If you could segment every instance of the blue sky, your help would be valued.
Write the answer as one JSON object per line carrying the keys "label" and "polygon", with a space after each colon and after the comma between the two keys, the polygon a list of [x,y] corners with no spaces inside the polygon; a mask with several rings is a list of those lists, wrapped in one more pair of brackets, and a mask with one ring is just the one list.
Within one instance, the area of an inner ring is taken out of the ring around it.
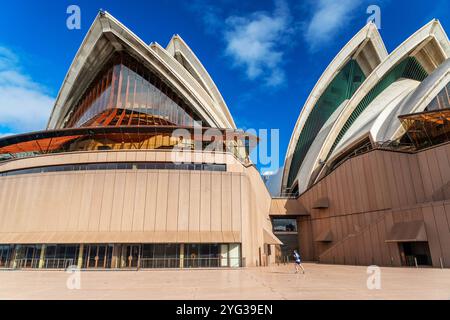
{"label": "blue sky", "polygon": [[[57,93],[69,66],[90,25],[100,8],[108,11],[145,41],[149,43],[155,41],[165,46],[173,34],[180,34],[200,59],[218,86],[239,128],[280,128],[279,143],[279,166],[282,164],[291,133],[302,106],[318,78],[343,45],[365,24],[369,15],[365,12],[369,5],[378,5],[381,10],[381,34],[389,53],[415,31],[433,18],[438,18],[446,30],[450,30],[450,6],[447,0],[378,1],[372,0],[320,0],[312,1],[264,0],[254,1],[212,0],[172,1],[166,0],[140,1],[136,0],[118,1],[10,1],[2,3],[0,13],[0,135],[43,129]],[[73,3],[81,8],[81,30],[69,30],[66,26],[66,8]]]}

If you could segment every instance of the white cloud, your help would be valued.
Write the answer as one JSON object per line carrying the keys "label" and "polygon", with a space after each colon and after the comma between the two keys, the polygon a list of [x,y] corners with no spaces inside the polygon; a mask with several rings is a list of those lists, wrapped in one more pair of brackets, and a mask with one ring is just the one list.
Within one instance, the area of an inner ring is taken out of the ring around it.
{"label": "white cloud", "polygon": [[342,0],[338,1],[332,0],[317,0],[314,5],[314,10],[311,18],[307,23],[305,30],[304,37],[311,51],[316,51],[323,45],[327,43],[346,26],[350,25],[355,10],[367,0]]}
{"label": "white cloud", "polygon": [[[23,132],[44,129],[52,107],[54,103],[54,99],[47,93],[45,89],[20,70],[18,57],[10,50],[4,47],[0,47],[0,127],[7,128],[9,134],[12,132]],[[0,135],[5,135],[5,133],[0,132]]]}
{"label": "white cloud", "polygon": [[285,46],[292,40],[293,29],[291,23],[291,16],[290,11],[285,1],[279,0],[275,2],[276,6],[273,13],[261,12],[255,12],[245,16],[231,16],[225,20],[225,30],[224,35],[226,43],[226,54],[232,58],[235,65],[245,68],[247,77],[250,79],[262,78],[267,86],[277,86],[281,84],[285,81],[285,73],[282,67]]}

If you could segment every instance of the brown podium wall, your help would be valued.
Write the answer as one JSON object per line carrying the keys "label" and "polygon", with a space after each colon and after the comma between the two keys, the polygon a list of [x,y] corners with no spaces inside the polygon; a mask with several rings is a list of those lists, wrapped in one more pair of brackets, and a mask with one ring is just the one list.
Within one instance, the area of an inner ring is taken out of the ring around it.
{"label": "brown podium wall", "polygon": [[[268,217],[270,197],[258,172],[253,166],[245,166],[227,154],[227,172],[173,170],[108,170],[41,173],[0,177],[0,243],[52,243],[61,241],[65,243],[101,242],[122,243],[132,242],[153,243],[177,242],[242,243],[242,256],[248,266],[259,264],[266,257],[260,257],[259,248],[263,249],[263,228],[272,229]],[[101,162],[116,161],[168,160],[164,152],[146,151],[107,151],[43,156],[29,159],[15,160],[0,166],[0,171],[29,167],[35,165],[51,165],[67,163]],[[199,162],[213,162],[218,159],[207,155],[197,154]]]}
{"label": "brown podium wall", "polygon": [[[299,218],[300,232],[299,244],[305,259],[331,263],[391,265],[392,256],[395,265],[400,265],[393,248],[396,244],[387,245],[384,241],[390,225],[388,221],[424,220],[429,241],[430,249],[434,266],[440,266],[439,257],[442,257],[445,266],[450,267],[450,213],[447,201],[450,197],[450,143],[413,153],[396,152],[377,149],[349,159],[298,198],[299,203],[309,212],[310,216]],[[328,243],[313,241],[317,236],[327,230],[331,230],[334,240]],[[328,198],[330,208],[313,209],[318,199]],[[367,256],[361,257],[362,251],[367,252]]]}

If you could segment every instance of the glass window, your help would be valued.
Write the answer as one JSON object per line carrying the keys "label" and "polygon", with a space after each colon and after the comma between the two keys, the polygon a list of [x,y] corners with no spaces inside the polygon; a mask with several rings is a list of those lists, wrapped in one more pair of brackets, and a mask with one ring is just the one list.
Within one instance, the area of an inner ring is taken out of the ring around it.
{"label": "glass window", "polygon": [[297,223],[296,219],[282,218],[274,218],[272,221],[273,227],[273,231],[276,232],[297,232]]}

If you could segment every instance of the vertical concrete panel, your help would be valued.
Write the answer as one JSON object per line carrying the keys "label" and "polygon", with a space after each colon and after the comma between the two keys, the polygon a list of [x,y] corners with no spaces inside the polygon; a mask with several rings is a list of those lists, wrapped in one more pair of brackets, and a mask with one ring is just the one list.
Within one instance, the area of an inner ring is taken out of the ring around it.
{"label": "vertical concrete panel", "polygon": [[8,178],[6,177],[0,177],[0,231],[4,231],[4,229],[7,225],[4,222],[9,213],[7,207],[6,202],[8,198],[8,191],[11,190],[8,186]]}
{"label": "vertical concrete panel", "polygon": [[[155,230],[156,231],[165,231],[166,229],[168,197],[169,192],[168,187],[168,183],[169,175],[167,171],[163,170],[158,170],[158,180],[156,202]],[[189,186],[187,183],[185,188],[180,187],[180,193],[185,193],[189,194]],[[187,208],[188,211],[188,201],[185,205],[183,202],[183,208]],[[188,182],[188,176],[184,180]]]}
{"label": "vertical concrete panel", "polygon": [[211,194],[213,189],[211,187],[211,175],[209,171],[201,171],[201,195],[200,218],[200,231],[209,231],[211,227]]}
{"label": "vertical concrete panel", "polygon": [[386,266],[390,265],[390,254],[389,249],[385,241],[386,239],[385,219],[385,215],[383,215],[383,219],[380,220],[376,225],[378,236],[380,248],[381,260],[382,265]]}
{"label": "vertical concrete panel", "polygon": [[[248,176],[242,174],[241,179],[241,186],[242,190],[241,197],[242,208],[241,206],[242,214],[241,226],[242,252],[242,256],[245,260],[246,265],[250,265],[254,261],[252,253],[253,243],[252,230],[250,222],[250,197],[251,193]],[[214,191],[211,198],[213,199]]]}
{"label": "vertical concrete panel", "polygon": [[446,202],[444,203],[444,207],[446,215],[447,224],[448,232],[450,232],[450,203]]}
{"label": "vertical concrete panel", "polygon": [[166,220],[167,227],[167,231],[178,231],[178,214],[179,196],[180,178],[180,174],[178,171],[169,172],[168,190],[169,190],[167,205],[167,222]]}
{"label": "vertical concrete panel", "polygon": [[[126,175],[125,187],[124,192],[124,200],[122,217],[121,224],[121,231],[131,231],[133,222],[134,210],[134,203],[136,187],[136,180],[137,170],[127,170]],[[133,158],[135,158],[135,152],[131,152]]]}
{"label": "vertical concrete panel", "polygon": [[350,216],[345,216],[345,220],[347,228],[346,227],[347,233],[345,234],[353,234],[355,233],[353,221],[352,216],[348,215]]}
{"label": "vertical concrete panel", "polygon": [[370,184],[370,180],[372,185],[369,188],[369,198],[371,202],[371,210],[379,210],[385,207],[385,203],[382,190],[381,189],[383,181],[381,176],[380,171],[378,160],[378,152],[374,151],[369,152],[367,160],[365,164],[365,170],[370,171],[368,179]]}
{"label": "vertical concrete panel", "polygon": [[397,194],[398,194],[398,200],[399,202],[395,205],[398,206],[403,206],[407,204],[408,203],[406,193],[406,188],[407,188],[403,179],[402,168],[402,164],[400,159],[400,155],[397,153],[389,153],[390,159],[391,157],[391,162],[393,167],[393,171]]}
{"label": "vertical concrete panel", "polygon": [[441,247],[437,228],[433,210],[433,206],[423,206],[422,210],[424,218],[426,230],[432,261],[433,267],[439,267],[439,261],[440,257],[443,257],[443,253]]}
{"label": "vertical concrete panel", "polygon": [[[56,210],[58,191],[59,183],[59,179],[60,173],[49,173],[49,180],[47,186],[47,191],[45,195],[44,194],[45,207],[43,208],[45,213],[45,217],[41,219],[41,223],[45,224],[44,230],[49,231],[55,231],[57,222],[56,218],[57,214],[55,208]],[[88,221],[87,221],[81,226],[87,230]],[[88,199],[89,204],[90,206],[90,199]],[[88,216],[84,219],[88,220]],[[88,210],[87,210],[89,215],[89,208]],[[17,211],[17,206],[15,210]]]}
{"label": "vertical concrete panel", "polygon": [[327,211],[327,215],[328,217],[334,215],[336,211],[336,208],[339,207],[339,200],[337,196],[335,196],[334,191],[335,190],[334,183],[334,178],[331,174],[328,178],[329,179],[324,179],[324,183],[326,184],[326,191],[325,196],[329,199],[330,205]]}
{"label": "vertical concrete panel", "polygon": [[200,193],[201,187],[200,183],[201,183],[200,173],[194,171],[190,173],[190,189],[189,212],[189,231],[200,231]]}
{"label": "vertical concrete panel", "polygon": [[356,179],[354,178],[353,165],[353,161],[349,161],[345,162],[343,166],[344,178],[346,182],[347,198],[348,196],[350,212],[351,213],[359,212],[360,196],[360,194],[358,188],[356,188]]}
{"label": "vertical concrete panel", "polygon": [[444,195],[443,190],[442,188],[444,183],[443,182],[440,169],[439,169],[437,157],[436,152],[436,148],[431,149],[426,151],[429,169],[430,171],[433,189],[432,198],[434,200],[442,200],[444,199]]}
{"label": "vertical concrete panel", "polygon": [[[17,207],[21,205],[19,204],[20,200],[20,193],[16,191],[19,189],[14,189],[15,192],[12,193],[10,198],[9,201],[9,205],[8,212],[11,212],[10,213],[7,217],[5,224],[7,226],[13,226],[18,224],[18,217],[15,213],[17,212]],[[14,185],[17,186],[21,186],[23,183],[23,177],[17,177],[15,180]],[[46,218],[45,215],[44,216],[40,216],[41,223],[42,225],[42,218]],[[39,211],[38,214],[40,213]]]}
{"label": "vertical concrete panel", "polygon": [[[434,219],[435,217],[437,232],[437,236],[439,240],[440,248],[442,253],[441,257],[445,266],[450,266],[450,261],[448,258],[450,254],[450,234],[448,228],[448,224],[444,206],[443,204],[435,204],[433,207]],[[436,261],[438,266],[440,266],[440,261]]]}
{"label": "vertical concrete panel", "polygon": [[101,206],[99,227],[99,231],[110,231],[111,222],[112,218],[114,197],[115,185],[115,181],[116,177],[115,172],[106,172],[103,185],[103,190]]}
{"label": "vertical concrete panel", "polygon": [[378,183],[378,187],[381,192],[381,197],[382,201],[379,206],[383,209],[392,207],[392,197],[390,193],[389,187],[389,183],[387,177],[387,173],[385,167],[384,157],[383,156],[384,152],[378,152],[374,151],[373,153],[376,165],[376,169],[378,180],[377,178]]}
{"label": "vertical concrete panel", "polygon": [[415,199],[416,199],[416,203],[421,203],[425,201],[425,195],[423,181],[420,170],[417,155],[412,155],[408,157],[408,159],[411,175],[413,177],[412,181],[412,185],[414,189]]}
{"label": "vertical concrete panel", "polygon": [[117,170],[116,175],[114,187],[113,199],[112,206],[112,212],[110,224],[110,231],[121,231],[122,216],[124,204],[124,198],[126,179],[126,173],[121,170]]}
{"label": "vertical concrete panel", "polygon": [[425,153],[422,152],[417,154],[418,161],[422,180],[423,180],[424,189],[425,201],[432,201],[432,196],[434,192],[433,187],[432,179],[430,170],[428,165],[428,161]]}
{"label": "vertical concrete panel", "polygon": [[[136,177],[136,188],[134,200],[134,212],[132,228],[133,231],[144,231],[145,208],[146,204],[147,182],[147,172],[144,171],[142,172],[139,171]],[[141,152],[137,155],[145,158],[145,153]]]}
{"label": "vertical concrete panel", "polygon": [[[46,231],[46,224],[47,220],[46,211],[47,202],[45,196],[48,191],[49,187],[49,177],[50,176],[46,175],[41,177],[39,185],[39,196],[35,204],[35,212],[41,212],[41,215],[37,214],[33,214],[30,218],[30,222],[32,226],[35,226],[34,231]],[[15,201],[17,196],[17,191],[20,185],[20,180],[14,178],[13,183],[13,191],[10,196],[9,203],[9,212],[14,212]],[[77,227],[78,221],[78,216],[79,212],[76,212],[75,219],[75,228]],[[9,225],[14,217],[13,215],[10,215],[7,224]]]}
{"label": "vertical concrete panel", "polygon": [[240,232],[241,230],[241,217],[242,213],[241,210],[242,206],[241,199],[241,174],[237,173],[236,174],[232,174],[232,230]]}
{"label": "vertical concrete panel", "polygon": [[446,148],[442,147],[437,147],[436,149],[435,147],[435,152],[437,160],[439,172],[442,179],[442,193],[443,199],[450,199],[450,187],[447,186],[450,185],[450,166],[449,161],[447,155]]}
{"label": "vertical concrete panel", "polygon": [[352,212],[351,205],[351,197],[350,193],[351,191],[348,186],[347,181],[344,170],[338,168],[336,171],[336,176],[337,186],[342,194],[343,202],[343,209],[339,214],[349,213]]}
{"label": "vertical concrete panel", "polygon": [[146,200],[144,222],[144,231],[154,231],[155,229],[156,214],[157,204],[157,197],[158,189],[157,187],[159,183],[159,176],[157,171],[148,171],[147,174]]}
{"label": "vertical concrete panel", "polygon": [[412,221],[423,220],[423,216],[422,211],[420,207],[414,207],[407,211],[411,213],[411,219]]}
{"label": "vertical concrete panel", "polygon": [[371,210],[370,209],[368,190],[368,176],[367,178],[368,173],[365,169],[364,163],[367,162],[367,158],[368,156],[367,154],[363,154],[355,163],[357,163],[357,180],[358,184],[355,186],[360,190],[356,191],[360,194],[360,199],[361,203],[360,203],[358,212]]}
{"label": "vertical concrete panel", "polygon": [[365,263],[366,259],[365,255],[366,251],[365,250],[363,238],[362,233],[358,233],[355,237],[354,241],[355,241],[357,249],[357,264],[362,265]]}
{"label": "vertical concrete panel", "polygon": [[343,215],[339,217],[339,220],[341,225],[341,229],[342,233],[341,238],[346,238],[344,237],[348,236],[349,232],[347,220],[347,216]]}
{"label": "vertical concrete panel", "polygon": [[[88,231],[98,231],[100,226],[100,222],[102,203],[103,195],[104,191],[105,171],[99,172],[94,174],[93,189],[92,188],[91,202],[88,226]],[[65,192],[67,195],[67,190]]]}
{"label": "vertical concrete panel", "polygon": [[[61,212],[57,217],[57,230],[61,232],[66,231],[68,221],[70,220],[70,208],[71,200],[73,192],[74,184],[74,177],[73,173],[65,173],[64,187],[63,187],[66,192],[66,194],[62,197],[64,202],[63,207],[64,208]],[[32,188],[32,192],[30,197],[26,204],[26,208],[30,215],[35,206],[36,200],[38,195],[37,188],[39,188],[39,177],[32,175],[29,182]]]}
{"label": "vertical concrete panel", "polygon": [[400,202],[398,193],[399,189],[397,187],[395,179],[395,175],[393,167],[393,165],[390,153],[386,152],[382,152],[379,154],[383,157],[382,158],[384,165],[384,169],[386,173],[385,177],[387,182],[388,192],[391,201],[390,202],[392,207],[396,207],[398,206]]}
{"label": "vertical concrete panel", "polygon": [[363,169],[365,176],[365,181],[367,208],[366,210],[372,211],[378,209],[377,204],[379,201],[379,196],[375,186],[375,180],[373,174],[373,153],[368,153],[370,154],[366,154],[363,163]]}
{"label": "vertical concrete panel", "polygon": [[[32,185],[31,185],[29,177],[24,176],[20,183],[22,187],[18,195],[18,200],[16,203],[15,211],[13,223],[10,227],[16,226],[18,230],[24,230],[27,222],[29,212],[26,204],[30,201],[30,196],[35,191],[31,189]],[[0,197],[0,216],[6,214],[6,212],[2,211],[1,204],[1,194]],[[55,221],[54,223],[57,224],[57,215]],[[2,184],[0,180],[0,185]],[[7,225],[4,226],[7,227]]]}
{"label": "vertical concrete panel", "polygon": [[231,228],[232,224],[231,217],[232,213],[231,211],[232,207],[231,203],[232,199],[231,192],[231,175],[228,173],[222,173],[222,231],[230,231],[233,229]]}
{"label": "vertical concrete panel", "polygon": [[[68,193],[65,191],[64,178],[65,174],[61,172],[53,174],[53,180],[51,186],[51,193],[48,194],[46,198],[50,206],[48,209],[47,230],[56,231],[58,227],[58,214],[66,215],[65,208],[65,195]],[[26,195],[22,195],[20,201],[21,202],[27,202],[28,200]],[[16,204],[16,208],[19,218],[19,211],[20,213],[19,202]],[[27,181],[25,176],[23,181]]]}
{"label": "vertical concrete panel", "polygon": [[190,191],[191,193],[190,186],[190,177],[188,172],[180,172],[180,181],[179,194],[178,217],[178,231],[189,231],[189,213],[190,207],[189,209]]}
{"label": "vertical concrete panel", "polygon": [[411,156],[408,154],[398,154],[402,172],[402,175],[404,183],[404,188],[403,193],[405,194],[406,198],[406,204],[408,205],[412,205],[416,203],[416,199],[414,187],[414,181],[413,183],[414,178],[411,173],[410,162],[409,164],[408,158]]}
{"label": "vertical concrete panel", "polygon": [[374,261],[374,254],[371,241],[370,231],[366,228],[364,233],[363,231],[363,237],[365,253],[365,260],[364,264],[367,265],[372,264]]}
{"label": "vertical concrete panel", "polygon": [[380,240],[378,235],[377,222],[375,222],[370,225],[368,231],[370,234],[371,245],[372,249],[373,257],[373,263],[377,265],[381,265],[382,263],[382,258],[381,249],[382,243]]}
{"label": "vertical concrete panel", "polygon": [[222,231],[222,185],[221,176],[220,172],[211,172],[211,184],[212,188],[211,201],[211,231]]}
{"label": "vertical concrete panel", "polygon": [[78,227],[78,222],[80,214],[80,202],[82,197],[83,191],[83,187],[84,175],[78,174],[73,174],[74,184],[71,196],[69,208],[69,218],[67,222],[67,231],[77,231]]}

